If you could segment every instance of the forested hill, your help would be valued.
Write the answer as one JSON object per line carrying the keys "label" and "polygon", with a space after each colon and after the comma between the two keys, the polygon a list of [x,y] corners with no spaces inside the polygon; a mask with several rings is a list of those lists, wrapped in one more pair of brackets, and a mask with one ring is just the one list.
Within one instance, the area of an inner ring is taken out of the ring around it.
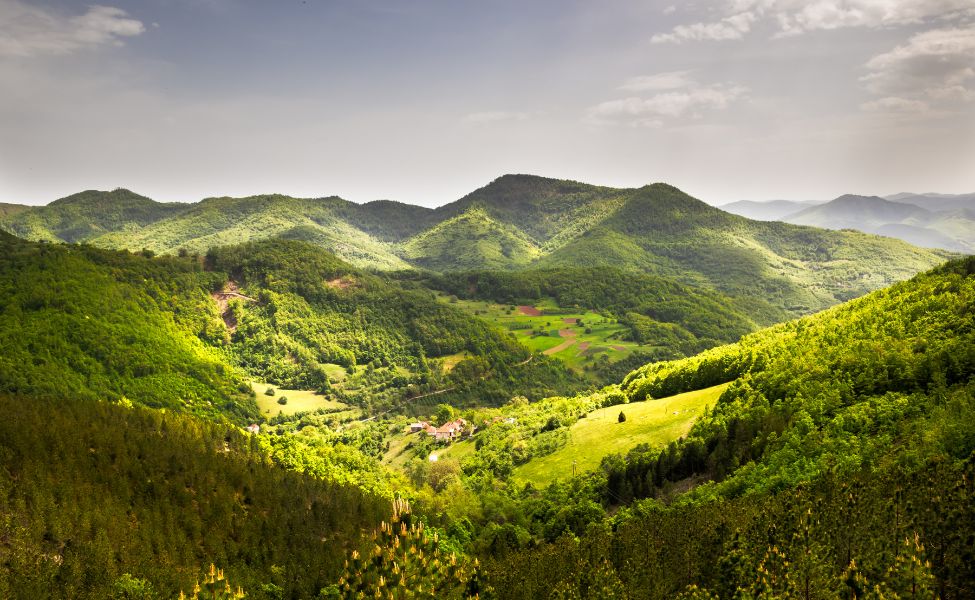
{"label": "forested hill", "polygon": [[415,267],[439,271],[565,267],[612,267],[627,271],[675,277],[684,283],[708,287],[748,300],[758,321],[776,320],[809,313],[903,279],[945,260],[945,253],[917,248],[896,240],[846,231],[828,231],[779,223],[756,222],[718,210],[664,183],[633,189],[619,189],[525,175],[506,175],[454,202],[434,210],[387,201],[357,204],[335,197],[304,199],[272,194],[242,198],[210,198],[194,204],[158,204],[127,191],[87,192],[0,218],[0,228],[29,239],[83,241],[105,247],[172,253],[182,250],[203,253],[213,247],[273,237],[307,241],[327,249],[356,266],[388,270]]}
{"label": "forested hill", "polygon": [[730,382],[715,406],[681,439],[662,449],[638,448],[626,456],[608,457],[589,483],[606,506],[637,503],[620,513],[613,528],[592,528],[581,541],[564,539],[555,544],[506,556],[490,568],[500,597],[509,599],[561,588],[565,597],[711,598],[746,597],[919,597],[968,598],[975,591],[971,541],[975,533],[973,472],[975,461],[975,257],[953,262],[825,312],[746,336],[738,343],[713,349],[692,358],[648,365],[630,374],[621,389],[630,402],[647,402],[676,393]]}
{"label": "forested hill", "polygon": [[[255,301],[237,300],[230,303],[226,315],[235,325],[227,349],[237,363],[264,380],[322,392],[368,408],[403,407],[413,398],[433,394],[436,401],[460,404],[500,404],[519,394],[533,399],[581,390],[587,385],[552,358],[533,356],[510,335],[437,299],[428,289],[406,289],[393,279],[366,273],[308,243],[285,240],[271,240],[211,250],[206,257],[207,267],[233,278]],[[328,374],[337,367],[347,373],[342,385],[332,385],[338,380]]]}
{"label": "forested hill", "polygon": [[152,407],[184,410],[214,416],[220,412],[240,422],[257,417],[257,409],[241,372],[230,367],[216,345],[222,340],[224,327],[207,293],[219,284],[217,275],[204,273],[198,262],[170,257],[152,259],[126,252],[100,250],[85,246],[41,244],[24,241],[0,232],[0,378],[0,391],[27,397],[41,397],[120,401],[124,398]]}
{"label": "forested hill", "polygon": [[407,290],[397,282],[363,272],[310,243],[274,239],[212,250],[206,257],[182,256],[154,257],[81,245],[31,243],[0,232],[0,391],[31,397],[65,397],[130,402],[215,416],[220,413],[242,424],[260,419],[248,380],[253,378],[287,387],[310,390],[369,409],[411,410],[411,399],[436,391],[435,399],[460,404],[505,402],[515,394],[534,398],[583,390],[588,385],[552,358],[534,357],[505,332],[435,299],[429,290]]}

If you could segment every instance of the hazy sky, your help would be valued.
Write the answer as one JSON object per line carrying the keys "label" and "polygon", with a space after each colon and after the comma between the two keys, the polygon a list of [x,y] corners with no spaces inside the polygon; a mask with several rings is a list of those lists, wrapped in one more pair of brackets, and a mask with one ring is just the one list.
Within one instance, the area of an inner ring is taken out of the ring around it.
{"label": "hazy sky", "polygon": [[742,199],[828,199],[844,193],[887,194],[902,191],[975,192],[975,0],[720,0],[716,1],[512,0],[106,0],[102,2],[0,0],[0,201],[40,204],[83,189],[125,187],[162,201],[275,192],[314,197],[335,194],[357,201],[387,198],[428,205],[449,202],[505,173],[530,173],[623,187],[665,180],[712,204]]}

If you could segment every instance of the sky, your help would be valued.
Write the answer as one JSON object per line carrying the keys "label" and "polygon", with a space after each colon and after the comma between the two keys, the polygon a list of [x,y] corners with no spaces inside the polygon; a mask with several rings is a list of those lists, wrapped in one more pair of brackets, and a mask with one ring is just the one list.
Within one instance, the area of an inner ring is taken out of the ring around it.
{"label": "sky", "polygon": [[713,1],[567,0],[105,0],[101,2],[0,0],[0,202],[40,204],[86,189],[127,188],[160,201],[194,201],[211,196],[277,192],[306,197],[337,195],[358,202],[387,198],[431,207],[450,202],[506,173],[528,173],[626,188],[663,180],[713,205],[744,199],[829,199],[845,193],[975,192],[975,0],[717,0]]}

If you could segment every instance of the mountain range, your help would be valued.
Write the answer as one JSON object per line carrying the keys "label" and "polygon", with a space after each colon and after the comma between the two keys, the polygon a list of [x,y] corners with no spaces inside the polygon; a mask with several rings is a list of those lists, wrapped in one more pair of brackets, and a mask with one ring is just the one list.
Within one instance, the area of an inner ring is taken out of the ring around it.
{"label": "mountain range", "polygon": [[334,196],[314,199],[274,195],[210,198],[192,204],[160,203],[126,190],[81,192],[40,207],[31,207],[0,218],[0,228],[25,239],[56,242],[82,242],[101,247],[169,253],[203,253],[212,247],[274,237],[312,242],[358,267],[385,270],[417,268],[440,272],[466,270],[518,270],[544,268],[604,268],[670,277],[684,283],[713,289],[751,301],[759,322],[767,323],[814,311],[894,282],[943,261],[947,254],[913,247],[901,242],[852,232],[833,232],[781,223],[753,221],[715,208],[667,184],[658,183],[638,188],[620,189],[526,175],[505,175],[456,201],[434,209],[387,201],[358,204]]}
{"label": "mountain range", "polygon": [[846,194],[828,202],[775,200],[767,202],[740,201],[722,206],[724,210],[758,220],[779,221],[836,230],[851,229],[899,239],[918,246],[968,253],[975,250],[975,194],[899,193],[884,197]]}

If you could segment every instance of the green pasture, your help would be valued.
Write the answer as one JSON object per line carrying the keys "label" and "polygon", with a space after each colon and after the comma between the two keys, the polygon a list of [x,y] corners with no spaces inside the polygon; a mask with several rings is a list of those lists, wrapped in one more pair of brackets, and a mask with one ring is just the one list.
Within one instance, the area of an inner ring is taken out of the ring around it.
{"label": "green pasture", "polygon": [[[714,405],[728,384],[717,386],[660,399],[611,406],[593,411],[570,427],[570,442],[553,454],[536,458],[517,468],[513,474],[517,481],[545,485],[558,478],[595,469],[605,456],[616,453],[625,453],[637,445],[645,443],[662,446],[686,434],[707,405]],[[618,422],[620,411],[626,415],[626,422]]]}
{"label": "green pasture", "polygon": [[[326,408],[352,408],[347,404],[327,398],[312,391],[284,389],[273,385],[252,381],[251,386],[255,393],[258,406],[262,414],[268,417],[275,416],[279,414],[290,415],[301,412],[306,412]],[[282,396],[287,398],[287,404],[282,405],[277,402]],[[275,392],[274,396],[269,396],[265,393],[268,388],[272,388]]]}

